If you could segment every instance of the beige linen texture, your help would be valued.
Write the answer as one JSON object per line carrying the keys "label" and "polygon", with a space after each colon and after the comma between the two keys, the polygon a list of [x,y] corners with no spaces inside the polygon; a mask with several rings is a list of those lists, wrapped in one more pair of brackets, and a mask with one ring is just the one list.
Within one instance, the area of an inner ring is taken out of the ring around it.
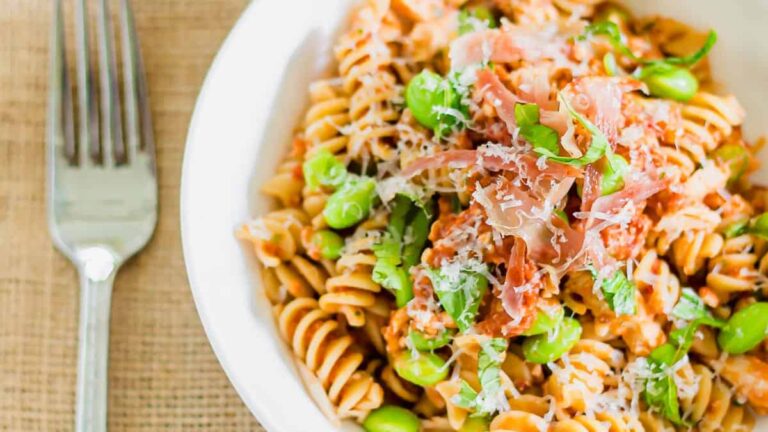
{"label": "beige linen texture", "polygon": [[[112,308],[109,419],[111,431],[262,431],[235,393],[212,352],[199,321],[187,283],[181,248],[179,228],[179,180],[186,133],[193,106],[211,59],[248,1],[244,0],[133,0],[149,81],[157,147],[161,209],[156,234],[147,248],[121,270],[116,282]],[[78,311],[78,281],[72,265],[54,250],[48,235],[45,208],[45,125],[49,28],[52,0],[0,0],[0,431],[69,431],[73,425]]]}

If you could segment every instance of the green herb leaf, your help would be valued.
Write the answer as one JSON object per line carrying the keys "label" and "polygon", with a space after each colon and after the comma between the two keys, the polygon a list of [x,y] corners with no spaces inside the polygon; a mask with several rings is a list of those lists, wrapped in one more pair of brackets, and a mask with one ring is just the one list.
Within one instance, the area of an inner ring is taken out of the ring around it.
{"label": "green herb leaf", "polygon": [[515,119],[518,126],[530,126],[534,125],[539,124],[540,120],[540,109],[538,105],[534,104],[527,104],[517,103],[514,108]]}
{"label": "green herb leaf", "polygon": [[600,21],[592,24],[586,27],[583,35],[579,37],[579,40],[585,40],[587,37],[595,35],[602,35],[607,37],[615,50],[635,61],[640,61],[640,59],[634,55],[625,42],[624,37],[619,28],[618,25],[610,21]]}
{"label": "green herb leaf", "polygon": [[709,33],[707,39],[702,47],[698,51],[691,55],[686,57],[668,57],[661,61],[670,64],[685,66],[692,66],[709,53],[716,43],[718,38],[716,32],[712,30]]}
{"label": "green herb leaf", "polygon": [[633,60],[643,64],[657,64],[664,63],[670,65],[691,66],[699,61],[710,52],[717,41],[717,35],[715,31],[710,31],[704,45],[696,52],[690,56],[682,57],[670,57],[660,60],[652,60],[642,59],[635,56],[626,44],[625,39],[619,28],[615,23],[608,21],[600,21],[587,26],[583,35],[578,38],[583,41],[588,37],[594,35],[603,35],[607,37],[614,49],[623,55]]}
{"label": "green herb leaf", "polygon": [[559,154],[559,147],[558,143],[559,137],[556,131],[549,127],[539,124],[535,124],[533,125],[524,125],[520,127],[520,135],[533,146],[534,150],[540,149],[552,154]]}
{"label": "green herb leaf", "polygon": [[444,310],[451,316],[461,331],[466,331],[472,326],[481,301],[487,289],[488,281],[483,275],[467,268],[462,269],[454,274],[446,274],[446,270],[442,269],[427,269],[427,272],[439,301]]}
{"label": "green herb leaf", "polygon": [[476,406],[476,401],[479,394],[462,378],[459,391],[451,400],[455,405],[468,410],[474,410]]}
{"label": "green herb leaf", "polygon": [[645,400],[648,405],[655,408],[665,417],[675,424],[682,425],[686,424],[681,417],[679,404],[677,396],[677,388],[671,373],[660,378],[647,380],[645,385],[644,394]]}
{"label": "green herb leaf", "polygon": [[601,131],[596,126],[583,116],[574,110],[561,94],[559,94],[560,101],[566,108],[572,117],[582,124],[592,136],[591,142],[587,150],[584,155],[578,158],[560,156],[555,152],[543,147],[534,147],[534,151],[539,154],[545,156],[550,160],[561,163],[574,166],[579,167],[595,162],[604,156],[609,149],[609,145],[608,141]]}
{"label": "green herb leaf", "polygon": [[621,190],[624,186],[624,179],[630,168],[629,163],[621,156],[616,154],[609,150],[606,150],[606,162],[601,179],[601,195],[608,195]]}
{"label": "green herb leaf", "polygon": [[556,209],[552,211],[555,215],[566,223],[570,223],[569,218],[567,214],[564,210],[560,209]]}
{"label": "green herb leaf", "polygon": [[665,417],[677,425],[687,425],[680,415],[680,409],[677,394],[677,387],[674,381],[673,375],[669,370],[670,367],[679,361],[682,357],[679,349],[669,343],[665,343],[653,350],[648,357],[649,366],[652,373],[652,377],[646,380],[643,393],[646,403],[650,406],[656,409]]}
{"label": "green herb leaf", "polygon": [[768,239],[768,211],[760,215],[752,220],[748,228],[748,232],[756,235],[760,237]]}
{"label": "green herb leaf", "polygon": [[747,232],[749,222],[748,218],[743,220],[737,221],[725,227],[723,231],[723,235],[727,238],[731,238],[739,236]]}
{"label": "green herb leaf", "polygon": [[676,318],[688,321],[698,321],[699,324],[708,325],[713,327],[720,328],[725,325],[725,321],[715,318],[708,310],[702,299],[696,293],[692,288],[684,288],[681,297],[678,302],[671,311],[672,316]]}
{"label": "green herb leaf", "polygon": [[[603,294],[610,308],[618,315],[631,315],[635,314],[637,309],[636,296],[636,287],[627,277],[623,271],[617,270],[611,278],[603,280],[601,286]],[[595,271],[593,270],[593,277],[596,277]]]}

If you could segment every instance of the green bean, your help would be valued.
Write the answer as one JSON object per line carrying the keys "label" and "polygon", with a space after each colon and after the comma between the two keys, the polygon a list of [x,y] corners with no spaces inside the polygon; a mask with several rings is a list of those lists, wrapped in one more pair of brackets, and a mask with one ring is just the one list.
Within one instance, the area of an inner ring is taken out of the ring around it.
{"label": "green bean", "polygon": [[606,163],[605,163],[601,179],[601,195],[608,195],[621,190],[624,186],[624,178],[629,169],[629,163],[621,156],[612,152],[606,154]]}
{"label": "green bean", "polygon": [[326,149],[320,151],[311,158],[305,161],[302,166],[303,175],[306,183],[310,188],[315,189],[321,186],[337,187],[343,183],[347,175],[347,171],[345,165]]}
{"label": "green bean", "polygon": [[524,336],[533,336],[543,334],[551,331],[560,324],[564,317],[564,308],[558,304],[553,307],[547,307],[546,310],[541,308],[538,309],[536,318],[530,328],[521,334]]}
{"label": "green bean", "polygon": [[534,363],[545,364],[556,360],[566,353],[577,343],[580,338],[582,331],[580,323],[576,320],[572,318],[564,318],[556,329],[547,333],[529,337],[524,341],[522,347],[525,358],[529,361]]}
{"label": "green bean", "polygon": [[750,305],[734,313],[727,322],[721,331],[718,337],[718,343],[722,350],[731,354],[741,354],[751,350],[760,344],[765,338],[768,331],[768,303],[764,302],[759,302]]}
{"label": "green bean", "polygon": [[465,421],[461,427],[458,432],[488,432],[490,427],[490,421],[488,417],[468,417]]}
{"label": "green bean", "polygon": [[376,183],[374,179],[366,177],[358,177],[360,178],[349,179],[328,198],[326,205],[323,211],[323,215],[329,226],[335,229],[341,229],[353,226],[367,217],[374,202],[377,196],[376,191]]}
{"label": "green bean", "polygon": [[663,63],[655,63],[643,68],[638,78],[646,84],[651,95],[657,97],[670,99],[684,102],[689,100],[695,95],[698,90],[698,81],[694,75],[686,68]]}
{"label": "green bean", "polygon": [[433,353],[404,351],[394,360],[394,368],[398,375],[404,379],[419,386],[426,387],[432,386],[443,380],[447,377],[449,370],[444,360],[439,356]]}
{"label": "green bean", "polygon": [[453,89],[449,82],[431,71],[424,70],[409,82],[406,89],[406,104],[417,121],[424,126],[439,132],[454,119],[440,112],[442,108],[454,108],[458,103],[459,97]]}
{"label": "green bean", "polygon": [[320,255],[324,258],[333,260],[339,258],[344,244],[344,242],[341,236],[334,232],[329,230],[320,230],[313,233],[310,240],[311,245],[319,251]]}
{"label": "green bean", "polygon": [[732,182],[738,180],[746,171],[749,165],[749,155],[747,151],[743,146],[733,143],[725,144],[716,149],[714,153],[714,158],[726,163],[730,171],[729,181]]}
{"label": "green bean", "polygon": [[420,351],[432,351],[438,349],[447,345],[451,342],[454,332],[446,330],[434,337],[428,337],[423,333],[412,329],[408,334],[414,348]]}
{"label": "green bean", "polygon": [[763,238],[768,239],[768,211],[760,215],[752,220],[747,230],[751,233]]}
{"label": "green bean", "polygon": [[418,432],[420,429],[420,420],[414,413],[407,409],[398,406],[390,405],[385,405],[369,413],[362,425],[365,431],[370,432]]}

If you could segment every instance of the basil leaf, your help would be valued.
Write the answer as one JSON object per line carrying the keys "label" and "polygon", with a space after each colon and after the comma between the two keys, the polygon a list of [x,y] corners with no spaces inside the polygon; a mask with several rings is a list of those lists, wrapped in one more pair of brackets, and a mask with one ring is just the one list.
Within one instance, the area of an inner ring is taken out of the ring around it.
{"label": "basil leaf", "polygon": [[533,125],[524,125],[520,127],[520,135],[524,137],[533,147],[535,152],[540,149],[552,154],[559,154],[559,147],[558,143],[559,137],[556,131],[549,127],[539,124],[535,124]]}
{"label": "basil leaf", "polygon": [[684,356],[680,354],[681,351],[669,343],[665,343],[653,350],[650,354],[648,360],[653,377],[646,380],[643,393],[644,399],[649,406],[655,408],[665,417],[677,425],[687,425],[680,415],[680,408],[677,396],[677,387],[674,381],[673,375],[668,368],[678,362]]}
{"label": "basil leaf", "polygon": [[459,392],[453,396],[451,400],[455,405],[468,410],[473,410],[476,406],[476,401],[478,394],[466,381],[462,379]]}
{"label": "basil leaf", "polygon": [[346,166],[333,155],[330,151],[324,149],[319,151],[312,157],[304,162],[302,166],[302,170],[303,176],[308,187],[312,189],[316,189],[320,186],[337,187],[343,184],[347,176],[347,171]]}
{"label": "basil leaf", "polygon": [[629,163],[623,157],[608,150],[606,153],[606,158],[607,162],[604,168],[601,179],[601,195],[608,195],[621,190],[624,186],[624,178],[629,170],[630,168]]}
{"label": "basil leaf", "polygon": [[645,385],[644,394],[645,400],[648,405],[657,409],[661,414],[672,422],[678,425],[686,425],[681,416],[679,404],[677,396],[677,387],[671,374],[668,374],[661,378],[648,380]]}
{"label": "basil leaf", "polygon": [[595,35],[601,35],[606,36],[614,49],[615,50],[635,61],[640,61],[640,59],[634,55],[625,42],[624,37],[619,28],[614,22],[608,21],[600,21],[592,24],[586,27],[584,34],[579,37],[579,40],[585,40],[587,37]]}
{"label": "basil leaf", "polygon": [[723,231],[723,235],[727,238],[731,238],[739,236],[747,232],[748,228],[749,220],[745,219],[740,221],[737,221],[725,227]]}
{"label": "basil leaf", "polygon": [[603,294],[610,308],[618,315],[631,315],[635,314],[637,309],[636,296],[636,287],[627,277],[623,271],[620,270],[615,272],[611,278],[603,280],[601,286]]}
{"label": "basil leaf", "polygon": [[681,296],[678,302],[671,311],[672,316],[682,320],[691,321],[690,326],[706,325],[717,328],[721,328],[725,325],[725,321],[714,317],[709,311],[701,298],[697,295],[695,291],[690,288],[684,288]]}
{"label": "basil leaf", "polygon": [[632,60],[642,64],[653,65],[659,65],[661,64],[683,66],[689,67],[696,63],[709,53],[718,40],[716,31],[710,31],[704,44],[699,50],[690,56],[682,57],[669,57],[659,60],[651,60],[639,58],[635,56],[626,44],[624,37],[619,28],[615,23],[608,21],[602,21],[587,26],[583,35],[579,37],[579,40],[585,40],[588,36],[597,35],[602,35],[606,36],[614,49]]}
{"label": "basil leaf", "polygon": [[402,260],[405,267],[410,268],[418,263],[428,238],[430,220],[426,212],[419,207],[414,206],[409,215],[409,225],[407,226],[405,235],[403,239],[404,243]]}
{"label": "basil leaf", "polygon": [[553,212],[556,216],[566,223],[570,223],[569,218],[567,214],[564,210],[558,209],[553,210]]}
{"label": "basil leaf", "polygon": [[427,269],[427,272],[439,301],[444,310],[450,315],[461,331],[466,331],[472,326],[482,299],[488,287],[488,282],[486,278],[477,272],[467,269],[461,269],[457,275],[446,275],[444,269]]}
{"label": "basil leaf", "polygon": [[760,215],[752,220],[748,228],[748,232],[756,235],[762,238],[768,238],[768,211]]}
{"label": "basil leaf", "polygon": [[376,260],[372,273],[372,280],[395,294],[397,307],[401,307],[408,303],[413,297],[413,286],[408,269],[418,263],[427,240],[430,219],[424,209],[425,205],[420,206],[409,197],[399,193],[395,198],[392,208],[386,234],[382,236],[381,240],[372,247]]}
{"label": "basil leaf", "polygon": [[669,64],[685,66],[692,66],[708,54],[716,43],[718,38],[716,32],[712,30],[709,33],[707,39],[702,47],[698,51],[691,55],[686,57],[668,57],[660,61]]}
{"label": "basil leaf", "polygon": [[503,338],[492,338],[492,339],[481,342],[481,349],[478,355],[478,375],[481,386],[481,391],[478,397],[477,408],[477,413],[491,413],[496,411],[497,405],[495,402],[499,399],[499,393],[503,391],[501,385],[501,366],[507,347],[507,340]]}
{"label": "basil leaf", "polygon": [[571,116],[584,126],[592,136],[591,142],[587,150],[584,155],[578,158],[559,156],[557,153],[543,147],[534,147],[534,151],[539,154],[545,156],[550,160],[561,163],[574,166],[579,167],[595,162],[604,156],[609,147],[608,141],[601,131],[596,126],[583,116],[574,110],[561,94],[559,96],[561,102],[566,108]]}
{"label": "basil leaf", "polygon": [[538,105],[534,104],[525,104],[517,103],[514,108],[514,113],[516,122],[520,127],[527,126],[532,126],[540,123],[540,109]]}

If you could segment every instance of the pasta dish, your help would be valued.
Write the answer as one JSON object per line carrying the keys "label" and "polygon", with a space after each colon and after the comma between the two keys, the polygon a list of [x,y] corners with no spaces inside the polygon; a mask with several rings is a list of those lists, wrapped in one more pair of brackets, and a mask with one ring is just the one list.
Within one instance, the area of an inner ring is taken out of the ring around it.
{"label": "pasta dish", "polygon": [[748,143],[742,136],[743,108],[710,76],[708,55],[718,36],[663,17],[635,17],[619,5],[599,0],[363,0],[353,9],[348,26],[336,43],[334,74],[309,86],[310,105],[287,156],[261,190],[277,202],[277,209],[245,223],[236,234],[253,250],[262,267],[263,289],[274,308],[277,328],[292,352],[309,392],[329,419],[357,421],[368,432],[483,431],[621,432],[626,431],[750,431],[758,414],[768,411],[768,278],[768,190],[749,182],[761,142]]}

